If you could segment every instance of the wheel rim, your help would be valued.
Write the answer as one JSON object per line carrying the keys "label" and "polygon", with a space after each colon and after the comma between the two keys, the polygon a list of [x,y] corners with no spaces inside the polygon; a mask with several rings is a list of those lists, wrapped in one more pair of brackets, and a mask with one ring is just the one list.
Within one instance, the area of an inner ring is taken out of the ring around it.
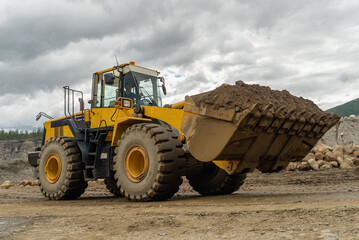
{"label": "wheel rim", "polygon": [[48,182],[53,183],[54,183],[59,179],[61,172],[61,161],[58,155],[53,153],[54,154],[49,155],[45,163],[45,176]]}
{"label": "wheel rim", "polygon": [[127,151],[125,162],[125,167],[126,173],[129,179],[133,182],[140,182],[144,179],[147,174],[148,170],[148,162],[149,162],[147,153],[146,152],[143,147],[142,147],[138,145],[132,147]]}

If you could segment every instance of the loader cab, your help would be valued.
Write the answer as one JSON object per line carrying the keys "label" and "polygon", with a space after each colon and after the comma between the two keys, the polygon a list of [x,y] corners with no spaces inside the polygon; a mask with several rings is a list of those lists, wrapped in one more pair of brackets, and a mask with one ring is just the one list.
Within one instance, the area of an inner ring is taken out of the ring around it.
{"label": "loader cab", "polygon": [[133,106],[141,105],[158,106],[162,106],[161,92],[160,91],[161,87],[159,83],[159,79],[157,71],[137,66],[132,62],[131,63],[118,66],[98,72],[94,73],[93,78],[93,84],[92,99],[90,102],[92,108],[114,108],[117,97],[122,97],[131,98],[133,101]]}

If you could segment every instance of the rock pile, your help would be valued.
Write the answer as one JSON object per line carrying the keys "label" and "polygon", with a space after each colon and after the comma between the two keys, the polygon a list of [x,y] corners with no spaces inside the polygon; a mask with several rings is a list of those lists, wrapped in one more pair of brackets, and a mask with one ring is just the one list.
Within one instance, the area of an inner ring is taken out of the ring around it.
{"label": "rock pile", "polygon": [[13,186],[11,183],[11,181],[7,180],[3,182],[0,186],[0,188],[7,189]]}
{"label": "rock pile", "polygon": [[39,184],[38,180],[24,180],[18,184],[12,184],[10,180],[7,180],[3,182],[0,186],[0,188],[5,189],[7,189],[11,187],[17,187],[34,186],[38,186]]}
{"label": "rock pile", "polygon": [[341,118],[339,122],[330,129],[319,141],[317,145],[318,146],[322,144],[329,145],[327,146],[344,145],[359,145],[359,116],[352,115],[348,117]]}
{"label": "rock pile", "polygon": [[359,146],[348,146],[336,145],[332,147],[325,145],[319,145],[311,150],[301,161],[296,162],[292,162],[287,166],[286,170],[289,171],[299,170],[303,171],[310,170],[324,170],[334,168],[351,168],[359,166]]}

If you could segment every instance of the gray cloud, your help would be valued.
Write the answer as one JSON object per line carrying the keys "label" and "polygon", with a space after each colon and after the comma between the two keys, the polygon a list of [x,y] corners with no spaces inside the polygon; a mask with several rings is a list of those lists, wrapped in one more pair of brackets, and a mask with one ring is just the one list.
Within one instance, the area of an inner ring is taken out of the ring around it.
{"label": "gray cloud", "polygon": [[60,49],[66,46],[70,43],[79,41],[83,39],[101,39],[105,36],[124,33],[130,29],[135,29],[146,24],[151,24],[154,19],[153,11],[157,4],[148,7],[138,2],[133,1],[124,3],[117,1],[53,1],[50,7],[46,1],[35,0],[30,2],[17,3],[8,1],[3,13],[7,17],[1,22],[0,43],[0,60],[28,60],[55,50]]}
{"label": "gray cloud", "polygon": [[357,82],[359,79],[359,75],[356,73],[341,73],[340,75],[339,73],[338,80],[344,83]]}
{"label": "gray cloud", "polygon": [[[81,89],[88,94],[91,90],[91,77],[93,72],[115,65],[114,56],[115,52],[120,62],[136,61],[139,65],[160,70],[167,78],[168,95],[164,98],[167,103],[182,100],[185,94],[194,94],[214,88],[225,82],[232,83],[240,79],[248,83],[267,85],[275,89],[288,89],[291,93],[311,99],[325,109],[358,97],[359,93],[356,86],[359,74],[357,70],[359,58],[359,17],[358,13],[359,5],[356,1],[273,1],[254,0],[236,1],[192,1],[188,0],[152,1],[148,3],[133,1],[104,0],[100,1],[90,0],[53,1],[50,6],[45,0],[19,1],[3,0],[0,4],[0,71],[1,75],[0,102],[0,109],[4,116],[0,122],[0,128],[29,128],[40,125],[34,122],[33,117],[38,111],[45,111],[54,116],[62,116],[62,86],[68,85]],[[27,103],[27,107],[23,108],[23,102]],[[17,108],[16,114],[10,114]]]}

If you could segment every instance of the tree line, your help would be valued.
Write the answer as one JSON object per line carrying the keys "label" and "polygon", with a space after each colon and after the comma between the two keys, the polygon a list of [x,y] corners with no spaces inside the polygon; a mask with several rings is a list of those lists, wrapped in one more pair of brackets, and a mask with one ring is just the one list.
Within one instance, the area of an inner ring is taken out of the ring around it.
{"label": "tree line", "polygon": [[43,129],[41,128],[37,128],[37,129],[33,131],[21,130],[17,130],[19,129],[6,131],[4,129],[0,130],[0,140],[8,140],[27,139],[31,139],[42,138],[43,134]]}

